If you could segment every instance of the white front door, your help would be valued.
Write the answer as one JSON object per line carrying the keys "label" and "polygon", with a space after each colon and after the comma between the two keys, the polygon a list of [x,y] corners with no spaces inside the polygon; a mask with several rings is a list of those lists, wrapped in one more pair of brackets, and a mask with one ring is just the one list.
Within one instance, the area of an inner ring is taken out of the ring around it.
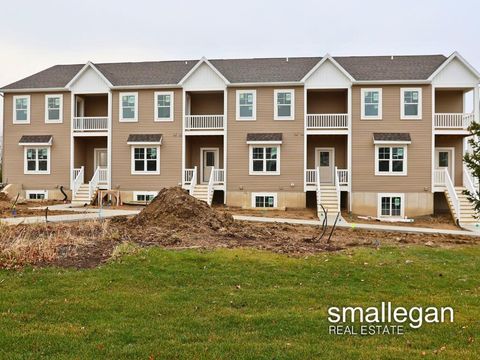
{"label": "white front door", "polygon": [[95,149],[94,169],[97,169],[97,167],[106,168],[107,168],[108,163],[107,156],[107,149]]}
{"label": "white front door", "polygon": [[335,161],[334,156],[334,148],[316,148],[316,167],[319,167],[320,171],[320,183],[334,184],[334,166]]}
{"label": "white front door", "polygon": [[435,169],[442,169],[447,168],[451,179],[453,184],[455,184],[454,169],[454,148],[435,148]]}
{"label": "white front door", "polygon": [[201,148],[201,183],[208,183],[213,168],[219,168],[218,164],[219,150],[218,148]]}

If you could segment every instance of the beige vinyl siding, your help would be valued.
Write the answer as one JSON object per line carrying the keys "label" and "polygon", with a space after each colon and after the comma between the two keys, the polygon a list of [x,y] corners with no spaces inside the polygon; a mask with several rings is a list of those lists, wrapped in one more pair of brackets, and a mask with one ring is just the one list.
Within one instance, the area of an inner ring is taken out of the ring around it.
{"label": "beige vinyl siding", "polygon": [[309,90],[307,97],[307,104],[308,114],[326,114],[347,113],[348,109],[347,99],[347,91],[342,89],[343,90]]}
{"label": "beige vinyl siding", "polygon": [[[53,92],[50,94],[63,94],[63,123],[45,123],[45,95],[50,93],[42,93],[20,94],[6,93],[4,99],[4,135],[3,157],[4,161],[3,168],[3,181],[8,183],[21,185],[25,190],[52,189],[61,186],[69,188],[70,178],[70,153],[71,115],[70,111],[71,95],[67,92]],[[53,135],[53,143],[51,147],[50,174],[24,175],[24,147],[18,145],[21,135]],[[30,124],[13,124],[13,98],[17,95],[30,95]]]}
{"label": "beige vinyl siding", "polygon": [[315,162],[315,148],[334,148],[335,154],[335,165],[340,169],[347,169],[347,135],[308,135],[307,150],[307,169],[314,169],[316,165]]}
{"label": "beige vinyl siding", "polygon": [[224,95],[223,91],[220,93],[197,93],[191,94],[191,115],[220,115],[224,113],[224,106],[223,99]]}
{"label": "beige vinyl siding", "polygon": [[463,113],[463,90],[435,90],[435,113]]}
{"label": "beige vinyl siding", "polygon": [[435,146],[440,148],[444,147],[449,148],[454,148],[455,154],[454,164],[455,180],[455,186],[463,186],[463,136],[457,135],[435,135]]}
{"label": "beige vinyl siding", "polygon": [[[274,89],[281,89],[272,87],[260,87],[256,88],[247,88],[256,90],[256,121],[236,121],[236,92],[237,88],[228,88],[228,167],[227,182],[228,190],[237,190],[241,187],[246,191],[303,191],[303,146],[304,114],[303,109],[304,95],[302,87],[288,87],[284,89],[295,89],[295,120],[274,120]],[[280,175],[249,175],[249,146],[246,142],[247,133],[283,133],[283,142],[280,146],[281,157],[280,168]]]}
{"label": "beige vinyl siding", "polygon": [[[352,176],[353,180],[352,187],[352,192],[422,192],[431,191],[432,145],[432,92],[430,86],[405,85],[406,86],[391,85],[381,86],[383,93],[383,99],[382,103],[383,111],[382,120],[361,120],[361,89],[367,86],[352,86]],[[409,132],[412,141],[408,148],[408,159],[407,176],[375,176],[375,147],[373,143],[373,132]],[[422,87],[422,120],[400,120],[400,91],[401,87]]]}
{"label": "beige vinyl siding", "polygon": [[[112,167],[112,188],[124,191],[147,190],[158,190],[164,187],[175,186],[181,182],[182,156],[182,91],[178,89],[162,89],[162,91],[174,91],[174,122],[154,122],[154,90],[138,90],[138,122],[119,122],[119,92],[115,90],[112,94]],[[163,141],[160,147],[160,175],[131,175],[131,146],[127,144],[128,134],[158,134],[163,134]]]}

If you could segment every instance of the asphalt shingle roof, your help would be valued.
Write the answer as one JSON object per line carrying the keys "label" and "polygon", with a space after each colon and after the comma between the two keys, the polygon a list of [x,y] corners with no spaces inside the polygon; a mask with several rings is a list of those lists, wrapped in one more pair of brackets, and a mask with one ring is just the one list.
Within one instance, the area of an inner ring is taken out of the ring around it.
{"label": "asphalt shingle roof", "polygon": [[248,133],[247,136],[247,142],[252,141],[282,141],[282,133]]}
{"label": "asphalt shingle roof", "polygon": [[[442,55],[419,55],[417,56],[367,56],[333,57],[356,81],[381,80],[426,80],[447,58]],[[299,82],[322,58],[320,57],[295,57],[291,58],[264,58],[242,59],[214,59],[209,62],[231,83],[256,83]],[[158,85],[175,85],[197,64],[199,60],[180,60],[173,61],[132,62],[120,63],[102,63],[94,64],[103,75],[115,86]],[[57,65],[4,87],[3,89],[63,88],[82,68],[83,63],[73,65]]]}
{"label": "asphalt shingle roof", "polygon": [[161,143],[162,138],[162,134],[130,134],[126,142],[139,143],[145,142],[158,143],[156,142]]}
{"label": "asphalt shingle roof", "polygon": [[52,135],[24,135],[20,138],[19,143],[22,144],[29,144],[33,143],[44,144],[48,144],[52,139]]}
{"label": "asphalt shingle roof", "polygon": [[409,133],[374,133],[373,135],[374,141],[411,141],[411,138]]}

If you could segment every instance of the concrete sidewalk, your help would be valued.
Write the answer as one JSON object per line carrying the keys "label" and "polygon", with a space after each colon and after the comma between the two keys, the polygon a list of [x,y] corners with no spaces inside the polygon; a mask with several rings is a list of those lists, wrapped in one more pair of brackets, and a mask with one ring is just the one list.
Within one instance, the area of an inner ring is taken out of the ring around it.
{"label": "concrete sidewalk", "polygon": [[[354,224],[346,222],[343,218],[337,223],[337,227],[348,228],[353,228],[378,231],[396,232],[407,233],[440,234],[460,235],[469,236],[480,236],[480,233],[463,230],[457,230],[439,229],[405,226],[384,225],[368,224]],[[306,225],[321,226],[322,222],[318,220],[289,219],[283,218],[275,218],[237,215],[233,215],[233,219],[240,221],[265,222],[268,223],[284,223],[302,225]],[[333,225],[335,219],[329,218],[328,224]]]}

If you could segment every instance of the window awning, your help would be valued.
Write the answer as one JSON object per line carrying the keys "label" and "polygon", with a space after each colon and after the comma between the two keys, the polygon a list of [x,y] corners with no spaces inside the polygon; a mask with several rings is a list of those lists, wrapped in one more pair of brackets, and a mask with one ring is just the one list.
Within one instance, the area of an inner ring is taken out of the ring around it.
{"label": "window awning", "polygon": [[53,136],[51,135],[24,135],[20,138],[19,142],[19,146],[51,146],[53,141]]}
{"label": "window awning", "polygon": [[411,138],[409,133],[374,133],[373,136],[374,144],[411,144]]}
{"label": "window awning", "polygon": [[248,133],[247,136],[247,144],[282,144],[282,133]]}
{"label": "window awning", "polygon": [[127,144],[132,145],[161,145],[162,143],[163,135],[161,134],[130,134],[127,140]]}

